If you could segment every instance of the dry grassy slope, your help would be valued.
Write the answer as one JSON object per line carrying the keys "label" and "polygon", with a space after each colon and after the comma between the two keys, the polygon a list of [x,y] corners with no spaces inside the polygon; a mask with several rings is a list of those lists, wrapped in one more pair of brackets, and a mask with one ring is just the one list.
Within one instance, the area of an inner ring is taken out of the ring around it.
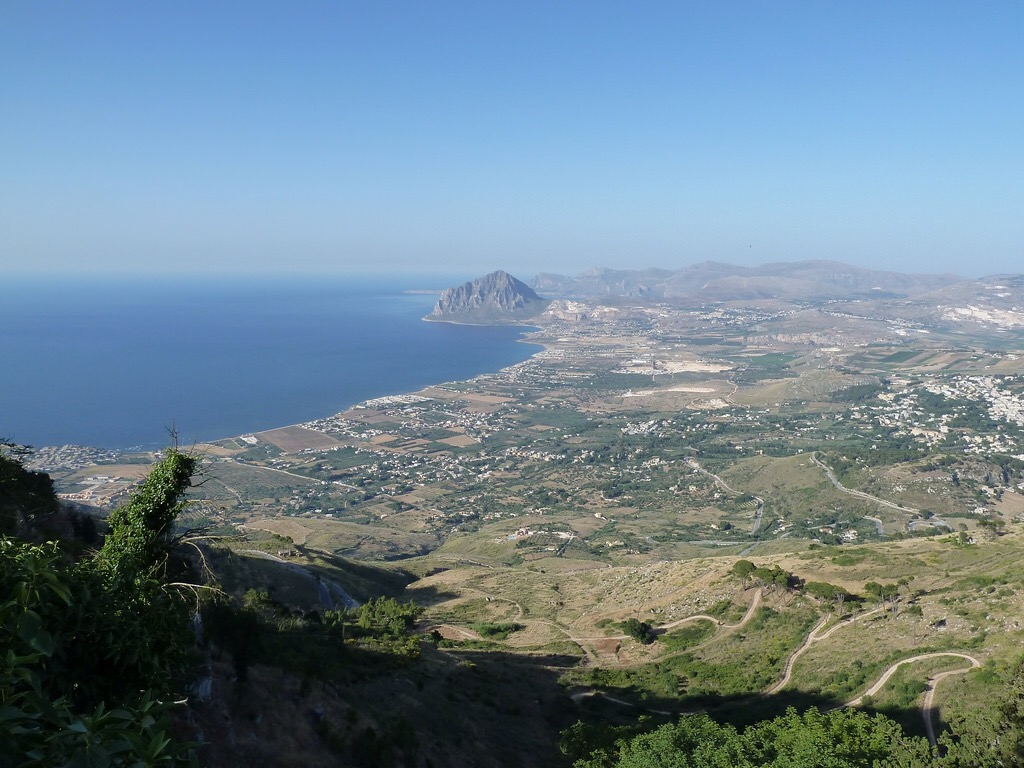
{"label": "dry grassy slope", "polygon": [[404,531],[384,525],[368,525],[328,519],[276,517],[260,517],[246,523],[245,528],[263,530],[291,539],[296,544],[302,544],[317,550],[342,554],[346,556],[369,560],[386,559],[400,553],[424,551],[437,545],[436,535]]}
{"label": "dry grassy slope", "polygon": [[[848,625],[814,647],[795,666],[791,687],[811,691],[829,688],[828,678],[856,661],[869,665],[911,654],[921,647],[966,648],[981,659],[1013,659],[1024,637],[1020,618],[1024,610],[1024,538],[1018,529],[1005,536],[966,547],[954,544],[949,537],[910,540],[856,547],[813,547],[794,543],[794,551],[765,557],[748,556],[759,565],[777,565],[809,581],[828,581],[863,595],[865,582],[908,580],[896,615],[882,614]],[[621,567],[554,572],[499,567],[459,566],[409,585],[408,594],[415,599],[420,589],[448,597],[431,602],[426,614],[451,624],[514,620],[525,625],[524,632],[512,634],[504,646],[517,651],[539,650],[553,638],[572,640],[587,665],[627,666],[659,659],[660,644],[642,648],[630,640],[620,640],[625,653],[608,653],[607,639],[622,635],[614,623],[636,616],[658,626],[705,611],[723,599],[735,603],[734,616],[753,599],[753,589],[746,589],[727,573],[737,558],[729,556]],[[766,596],[765,605],[780,613],[816,608],[822,615],[832,609],[791,593],[775,592]],[[728,660],[719,653],[705,655],[720,661],[742,661],[744,653],[759,654],[762,642],[752,635],[747,641],[730,643]],[[921,615],[905,610],[912,602],[921,608]]]}

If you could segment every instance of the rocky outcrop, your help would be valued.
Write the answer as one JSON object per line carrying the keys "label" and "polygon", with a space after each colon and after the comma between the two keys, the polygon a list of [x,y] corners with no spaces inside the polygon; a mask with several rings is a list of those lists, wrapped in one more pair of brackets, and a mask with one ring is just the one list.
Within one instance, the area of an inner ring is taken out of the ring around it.
{"label": "rocky outcrop", "polygon": [[549,302],[537,295],[533,289],[508,273],[499,270],[457,287],[449,288],[443,291],[431,315],[427,316],[426,320],[482,324],[516,323],[537,315],[545,309]]}

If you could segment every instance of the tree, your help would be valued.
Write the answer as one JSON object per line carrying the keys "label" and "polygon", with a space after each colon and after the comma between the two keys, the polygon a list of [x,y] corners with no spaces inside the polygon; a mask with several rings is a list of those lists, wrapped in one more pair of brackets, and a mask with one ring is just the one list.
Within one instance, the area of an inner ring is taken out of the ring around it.
{"label": "tree", "polygon": [[[909,767],[929,765],[932,756],[924,739],[907,737],[897,723],[882,716],[846,709],[823,713],[813,708],[801,714],[791,707],[783,716],[753,724],[741,733],[729,724],[719,724],[704,714],[681,716],[680,721],[616,742],[617,755],[604,744],[598,744],[588,759],[576,760],[576,768],[865,768],[884,765]],[[573,733],[575,740],[585,736],[585,732],[578,729]]]}
{"label": "tree", "polygon": [[628,635],[639,642],[645,644],[651,644],[654,640],[654,635],[652,631],[652,627],[647,622],[643,622],[635,618],[630,618],[621,623],[622,630]]}
{"label": "tree", "polygon": [[879,606],[884,609],[890,608],[895,617],[898,609],[898,601],[900,584],[882,584],[873,581],[865,582],[864,588],[866,593],[871,597],[878,602]]}
{"label": "tree", "polygon": [[3,725],[0,729],[0,764],[39,767],[59,765],[172,765],[185,760],[184,750],[169,740],[166,716],[172,705],[160,703],[169,691],[165,678],[157,672],[163,669],[160,644],[148,644],[138,625],[146,619],[113,609],[115,605],[91,562],[69,563],[55,543],[38,546],[2,538],[0,544],[0,601],[0,709]]}
{"label": "tree", "polygon": [[978,526],[986,532],[987,538],[993,539],[1001,535],[1005,532],[1005,521],[993,514],[993,515],[979,519]]}
{"label": "tree", "polygon": [[938,741],[947,749],[944,764],[952,768],[995,768],[999,766],[1015,766],[1024,765],[1024,661],[1020,661],[1001,685],[999,695],[993,697],[994,701],[988,706],[971,708],[958,714],[950,724],[952,732],[943,734]]}
{"label": "tree", "polygon": [[47,474],[26,469],[22,460],[30,453],[29,449],[0,439],[0,534],[25,536],[29,531],[39,528],[39,523],[55,514],[59,509],[59,503],[54,492],[52,479]]}
{"label": "tree", "polygon": [[736,562],[731,569],[730,573],[738,577],[741,581],[745,588],[748,580],[756,569],[755,564],[749,560],[741,559]]}
{"label": "tree", "polygon": [[792,707],[783,716],[756,724],[744,732],[743,739],[749,764],[759,766],[805,766],[819,768],[871,768],[899,754],[902,742],[909,741],[898,724],[882,716],[874,716],[852,709],[843,709],[825,713],[812,708],[799,715]]}
{"label": "tree", "polygon": [[649,733],[643,734],[619,745],[619,758],[613,765],[617,768],[734,768],[752,765],[743,758],[741,737],[731,725],[720,725],[705,714],[683,716],[677,723],[663,726]]}
{"label": "tree", "polygon": [[[138,690],[152,685],[169,686],[176,670],[184,665],[188,648],[189,608],[179,583],[174,589],[167,584],[167,562],[172,539],[174,521],[184,504],[181,497],[189,487],[198,459],[171,447],[163,459],[153,466],[146,478],[135,488],[127,502],[113,511],[108,518],[110,529],[95,560],[95,567],[105,581],[104,595],[109,602],[109,612],[136,619],[125,623],[123,642],[127,647],[136,649],[128,664],[121,662],[121,673],[127,682],[134,678]],[[102,651],[96,657],[100,662],[105,658]]]}
{"label": "tree", "polygon": [[844,600],[850,594],[842,587],[825,582],[806,582],[803,588],[805,593],[824,601],[835,601],[838,596],[842,595]]}
{"label": "tree", "polygon": [[164,562],[173,533],[173,523],[184,504],[180,499],[191,484],[191,478],[196,469],[197,458],[173,448],[168,450],[165,458],[153,467],[145,480],[136,488],[127,502],[113,511],[108,518],[110,528],[98,557],[99,566],[114,580],[136,580],[153,575],[154,570]]}
{"label": "tree", "polygon": [[126,504],[111,515],[111,532],[98,556],[73,563],[55,542],[39,546],[0,537],[0,746],[0,762],[13,759],[19,766],[175,764],[186,759],[183,748],[172,743],[164,723],[174,677],[184,671],[190,640],[188,614],[178,592],[156,578],[159,564],[165,562],[173,519],[196,460],[174,450],[158,465]]}
{"label": "tree", "polygon": [[800,580],[791,573],[776,565],[771,567],[764,566],[755,568],[751,573],[752,578],[766,587],[771,591],[777,586],[785,590],[799,585]]}

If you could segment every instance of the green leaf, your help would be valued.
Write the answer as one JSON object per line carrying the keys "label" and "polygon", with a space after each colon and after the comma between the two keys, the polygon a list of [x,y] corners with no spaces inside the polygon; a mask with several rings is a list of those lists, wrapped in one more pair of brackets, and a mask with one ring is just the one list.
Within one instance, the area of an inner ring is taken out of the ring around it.
{"label": "green leaf", "polygon": [[0,722],[8,722],[12,720],[25,719],[31,719],[30,716],[20,709],[12,706],[4,706],[0,708]]}
{"label": "green leaf", "polygon": [[164,736],[162,732],[155,734],[150,742],[147,752],[151,760],[159,757],[163,752],[170,742],[170,739]]}

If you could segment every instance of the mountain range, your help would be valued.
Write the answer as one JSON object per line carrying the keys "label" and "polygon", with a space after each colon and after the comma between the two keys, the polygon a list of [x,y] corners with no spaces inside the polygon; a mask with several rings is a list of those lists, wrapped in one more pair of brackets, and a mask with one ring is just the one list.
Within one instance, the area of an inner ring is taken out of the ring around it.
{"label": "mountain range", "polygon": [[834,261],[809,261],[772,263],[753,267],[745,267],[709,261],[688,266],[678,270],[653,269],[633,270],[593,269],[573,277],[544,273],[532,280],[532,288],[552,295],[591,298],[615,296],[666,300],[698,299],[703,302],[772,299],[813,301],[867,298],[910,298],[964,282],[965,278],[954,275],[911,274],[865,269]]}

